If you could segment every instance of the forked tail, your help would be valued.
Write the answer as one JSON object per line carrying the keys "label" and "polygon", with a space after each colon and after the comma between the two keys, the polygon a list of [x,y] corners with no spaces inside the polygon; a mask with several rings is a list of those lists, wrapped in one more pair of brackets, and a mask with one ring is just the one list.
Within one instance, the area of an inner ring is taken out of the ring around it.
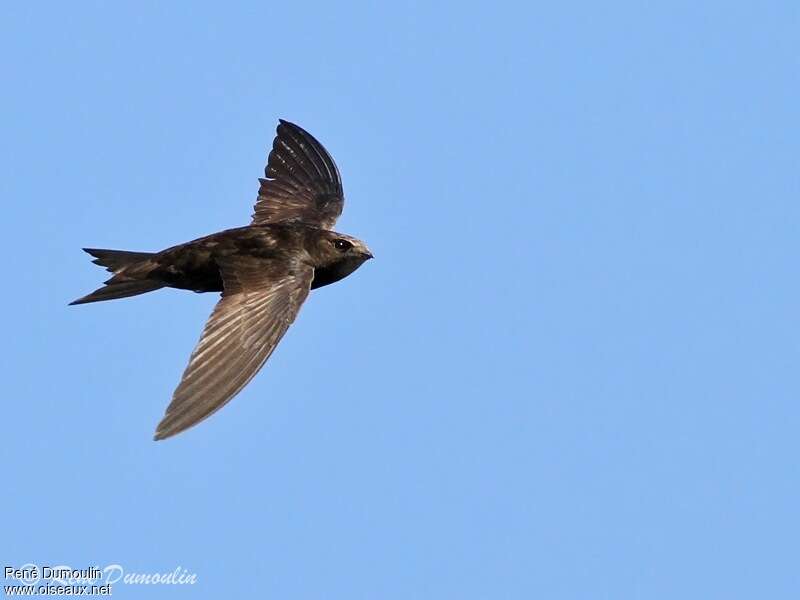
{"label": "forked tail", "polygon": [[151,272],[153,266],[149,259],[154,255],[153,253],[135,252],[101,249],[84,248],[85,252],[96,258],[92,262],[106,268],[115,275],[105,282],[104,286],[85,296],[70,303],[70,305],[74,305],[134,296],[159,289],[165,285],[158,281],[148,279],[147,275]]}

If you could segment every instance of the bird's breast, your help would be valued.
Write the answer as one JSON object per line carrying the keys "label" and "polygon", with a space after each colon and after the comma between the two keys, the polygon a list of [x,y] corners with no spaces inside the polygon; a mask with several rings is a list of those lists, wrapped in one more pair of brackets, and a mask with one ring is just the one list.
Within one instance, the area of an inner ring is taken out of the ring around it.
{"label": "bird's breast", "polygon": [[314,278],[312,282],[311,289],[315,289],[338,281],[348,276],[362,265],[365,260],[358,258],[347,258],[325,267],[318,267],[315,269]]}

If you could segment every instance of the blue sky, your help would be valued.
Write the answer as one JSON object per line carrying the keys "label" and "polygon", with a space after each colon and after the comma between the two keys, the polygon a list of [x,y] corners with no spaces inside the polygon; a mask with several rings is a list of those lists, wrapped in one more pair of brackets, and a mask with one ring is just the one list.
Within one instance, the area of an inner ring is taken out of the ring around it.
{"label": "blue sky", "polygon": [[[800,333],[798,127],[798,8],[796,2],[422,3],[329,3],[7,3],[0,16],[0,139],[0,187],[7,211],[1,249],[5,258],[2,452],[5,486],[0,556],[3,564],[123,565],[127,572],[166,572],[181,566],[199,576],[195,586],[114,586],[114,598],[163,597],[558,599],[797,598]],[[298,122],[328,146],[343,174],[347,203],[337,229],[365,240],[377,256],[347,280],[314,292],[266,368],[229,406],[201,425],[165,443],[150,440],[216,297],[172,290],[91,306],[66,307],[105,279],[80,247],[156,250],[247,222],[278,117]]]}

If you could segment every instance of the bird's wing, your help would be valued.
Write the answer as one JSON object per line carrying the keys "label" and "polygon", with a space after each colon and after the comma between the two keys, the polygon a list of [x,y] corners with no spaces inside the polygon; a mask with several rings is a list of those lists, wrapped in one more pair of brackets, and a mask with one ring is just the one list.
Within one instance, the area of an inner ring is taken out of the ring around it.
{"label": "bird's wing", "polygon": [[265,268],[264,260],[258,261],[245,257],[235,257],[219,260],[224,286],[222,296],[211,315],[163,418],[156,430],[155,439],[160,440],[176,434],[198,423],[219,409],[241,390],[261,368],[293,321],[308,294],[313,277],[313,269],[308,266],[282,267],[276,275],[274,266]]}
{"label": "bird's wing", "polygon": [[260,179],[260,189],[254,209],[252,224],[263,224],[288,221],[300,221],[325,229],[332,229],[343,208],[344,200],[341,178],[337,166],[327,151],[315,138],[298,126],[284,120],[280,120],[265,171],[266,179]]}

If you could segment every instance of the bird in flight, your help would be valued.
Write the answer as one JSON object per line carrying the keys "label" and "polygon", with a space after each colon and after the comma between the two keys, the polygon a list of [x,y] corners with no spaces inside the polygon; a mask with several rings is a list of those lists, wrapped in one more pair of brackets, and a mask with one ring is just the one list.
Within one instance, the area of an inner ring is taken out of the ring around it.
{"label": "bird in flight", "polygon": [[263,366],[295,318],[310,290],[336,282],[352,273],[373,256],[363,241],[331,230],[343,210],[344,198],[339,170],[330,155],[314,137],[295,124],[280,120],[259,191],[250,225],[222,231],[154,253],[84,248],[96,263],[114,274],[103,287],[69,304],[76,305],[133,296],[167,287],[203,292],[222,292],[208,321],[155,434],[155,441],[171,437],[204,420],[231,400]]}

